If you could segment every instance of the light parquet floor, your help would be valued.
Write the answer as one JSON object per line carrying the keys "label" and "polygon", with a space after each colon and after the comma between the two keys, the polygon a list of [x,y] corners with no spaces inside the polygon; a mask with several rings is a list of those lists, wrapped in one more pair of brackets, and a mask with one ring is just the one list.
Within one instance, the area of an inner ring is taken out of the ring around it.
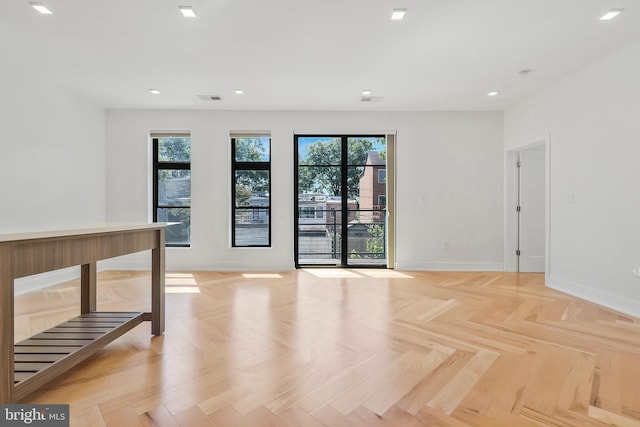
{"label": "light parquet floor", "polygon": [[[167,331],[163,337],[150,337],[150,324],[142,324],[25,401],[32,403],[71,403],[71,426],[412,426],[640,426],[640,321],[545,288],[542,274],[406,272],[387,270],[310,269],[274,274],[200,272],[167,274]],[[79,286],[76,281],[16,298],[16,341],[78,314]],[[146,310],[149,303],[149,277],[142,272],[108,272],[99,274],[99,310]]]}

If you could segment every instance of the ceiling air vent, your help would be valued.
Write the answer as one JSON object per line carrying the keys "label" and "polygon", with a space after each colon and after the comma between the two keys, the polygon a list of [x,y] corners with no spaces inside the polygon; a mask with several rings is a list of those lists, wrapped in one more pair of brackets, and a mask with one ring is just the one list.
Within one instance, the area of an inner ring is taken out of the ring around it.
{"label": "ceiling air vent", "polygon": [[220,101],[223,99],[219,96],[215,95],[198,95],[198,98],[204,101]]}
{"label": "ceiling air vent", "polygon": [[384,98],[383,97],[365,96],[361,96],[360,98],[361,102],[379,102],[383,101]]}

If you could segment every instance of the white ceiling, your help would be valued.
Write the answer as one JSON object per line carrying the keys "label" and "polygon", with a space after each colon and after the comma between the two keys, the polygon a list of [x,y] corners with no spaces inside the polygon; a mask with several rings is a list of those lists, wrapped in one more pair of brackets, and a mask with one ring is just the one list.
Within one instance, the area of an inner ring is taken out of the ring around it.
{"label": "white ceiling", "polygon": [[[577,70],[640,37],[640,2],[633,0],[40,0],[55,13],[47,17],[30,8],[28,0],[0,0],[0,70],[7,67],[62,86],[106,108],[157,108],[313,110],[499,110]],[[608,23],[597,19],[610,8],[625,8],[624,13]],[[362,89],[372,89],[372,95],[384,97],[383,102],[365,103],[359,101]],[[178,5],[192,5],[199,17],[187,20],[178,12]],[[404,21],[390,21],[391,9],[408,8]],[[219,95],[224,100],[210,103],[197,98],[200,94]],[[517,73],[522,69],[534,70],[525,78]],[[161,95],[149,94],[150,87],[160,89]],[[497,97],[486,96],[492,89],[501,92]],[[243,88],[245,95],[234,95],[235,88]]]}

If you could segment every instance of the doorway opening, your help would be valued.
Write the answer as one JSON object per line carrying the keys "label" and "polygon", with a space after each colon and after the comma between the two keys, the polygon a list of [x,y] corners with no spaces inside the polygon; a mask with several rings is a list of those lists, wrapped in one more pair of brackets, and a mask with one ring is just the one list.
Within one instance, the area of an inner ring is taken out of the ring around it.
{"label": "doorway opening", "polygon": [[388,191],[387,166],[387,135],[294,135],[295,165],[295,267],[322,266],[355,267],[387,267],[389,234],[387,200]]}
{"label": "doorway opening", "polygon": [[549,217],[549,197],[550,149],[549,138],[542,138],[505,152],[505,267],[506,271],[525,272],[539,272],[549,276],[549,255],[550,240]]}

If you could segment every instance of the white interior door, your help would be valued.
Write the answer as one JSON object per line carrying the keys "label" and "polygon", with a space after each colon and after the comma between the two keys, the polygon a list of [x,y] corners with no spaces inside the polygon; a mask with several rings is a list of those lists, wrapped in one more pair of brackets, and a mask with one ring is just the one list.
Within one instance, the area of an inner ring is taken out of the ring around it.
{"label": "white interior door", "polygon": [[519,151],[520,169],[519,167],[520,179],[519,192],[520,210],[519,233],[519,272],[545,272],[545,149],[543,145],[537,147]]}

